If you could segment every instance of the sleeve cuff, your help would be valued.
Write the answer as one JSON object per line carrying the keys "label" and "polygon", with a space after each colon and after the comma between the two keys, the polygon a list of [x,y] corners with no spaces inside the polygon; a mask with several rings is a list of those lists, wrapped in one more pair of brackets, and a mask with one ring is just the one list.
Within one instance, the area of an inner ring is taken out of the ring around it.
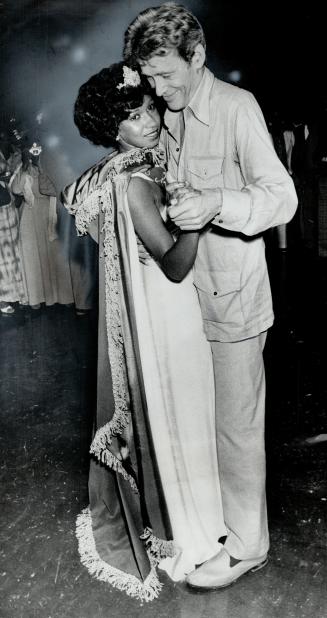
{"label": "sleeve cuff", "polygon": [[212,222],[214,224],[233,231],[241,231],[246,224],[250,216],[251,210],[251,198],[248,193],[240,190],[223,189],[221,190],[222,196],[222,205],[219,212],[214,218]]}

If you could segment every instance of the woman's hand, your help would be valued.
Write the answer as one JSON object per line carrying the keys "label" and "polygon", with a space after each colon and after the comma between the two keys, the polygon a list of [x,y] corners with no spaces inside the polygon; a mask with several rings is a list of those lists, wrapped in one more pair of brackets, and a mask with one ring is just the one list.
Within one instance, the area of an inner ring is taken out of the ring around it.
{"label": "woman's hand", "polygon": [[166,186],[166,191],[169,195],[169,199],[173,199],[177,198],[178,192],[191,187],[191,186],[187,181],[179,182],[175,181],[177,182],[167,183]]}
{"label": "woman's hand", "polygon": [[121,439],[120,436],[114,436],[112,439],[111,444],[107,446],[108,450],[121,462],[122,462],[128,458],[129,454],[129,449],[128,445],[125,440]]}
{"label": "woman's hand", "polygon": [[130,451],[129,449],[129,445],[132,439],[133,435],[133,431],[132,424],[131,420],[130,420],[120,434],[112,437],[112,439],[109,449],[119,461],[123,461],[128,459]]}
{"label": "woman's hand", "polygon": [[169,195],[169,206],[181,205],[185,200],[190,198],[199,196],[201,193],[199,190],[195,189],[186,181],[184,182],[178,182],[170,183],[166,188]]}
{"label": "woman's hand", "polygon": [[143,265],[147,265],[148,264],[152,261],[152,257],[151,256],[143,244],[141,240],[137,237],[136,236],[138,253],[139,260]]}

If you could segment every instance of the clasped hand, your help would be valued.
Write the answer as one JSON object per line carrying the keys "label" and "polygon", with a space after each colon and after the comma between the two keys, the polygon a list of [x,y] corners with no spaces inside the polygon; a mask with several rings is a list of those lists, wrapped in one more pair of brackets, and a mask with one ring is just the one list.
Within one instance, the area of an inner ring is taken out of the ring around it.
{"label": "clasped hand", "polygon": [[203,199],[205,192],[195,189],[187,182],[175,182],[167,185],[166,190],[170,197],[168,211],[169,216],[180,229],[187,231],[193,231],[200,230],[218,213],[212,210],[212,201]]}

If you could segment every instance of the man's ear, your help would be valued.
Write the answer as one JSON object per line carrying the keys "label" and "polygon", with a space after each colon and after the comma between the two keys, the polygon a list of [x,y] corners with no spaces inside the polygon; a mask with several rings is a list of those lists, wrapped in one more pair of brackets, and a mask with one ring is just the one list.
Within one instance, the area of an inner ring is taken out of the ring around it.
{"label": "man's ear", "polygon": [[198,43],[194,49],[193,55],[191,61],[192,66],[197,70],[202,69],[205,63],[206,57],[206,53],[204,48],[202,44]]}

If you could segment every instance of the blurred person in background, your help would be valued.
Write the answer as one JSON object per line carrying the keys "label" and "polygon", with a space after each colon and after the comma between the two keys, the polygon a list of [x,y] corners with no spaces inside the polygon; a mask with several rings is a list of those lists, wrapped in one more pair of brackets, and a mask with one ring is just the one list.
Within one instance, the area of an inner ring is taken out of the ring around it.
{"label": "blurred person in background", "polygon": [[23,282],[21,261],[20,257],[18,233],[19,233],[19,221],[17,211],[15,207],[15,199],[10,188],[10,181],[11,175],[8,164],[3,154],[0,151],[0,310],[2,314],[7,315],[14,313],[15,309],[11,304],[17,302],[22,303],[26,302]]}
{"label": "blurred person in background", "polygon": [[19,235],[23,269],[27,295],[29,305],[35,309],[39,309],[42,302],[49,306],[56,303],[71,305],[74,301],[69,263],[65,256],[58,238],[57,225],[57,197],[56,190],[49,176],[42,168],[40,161],[42,149],[40,145],[34,142],[30,147],[25,147],[22,151],[22,162],[16,169],[13,175],[11,186],[15,195],[21,196]]}

